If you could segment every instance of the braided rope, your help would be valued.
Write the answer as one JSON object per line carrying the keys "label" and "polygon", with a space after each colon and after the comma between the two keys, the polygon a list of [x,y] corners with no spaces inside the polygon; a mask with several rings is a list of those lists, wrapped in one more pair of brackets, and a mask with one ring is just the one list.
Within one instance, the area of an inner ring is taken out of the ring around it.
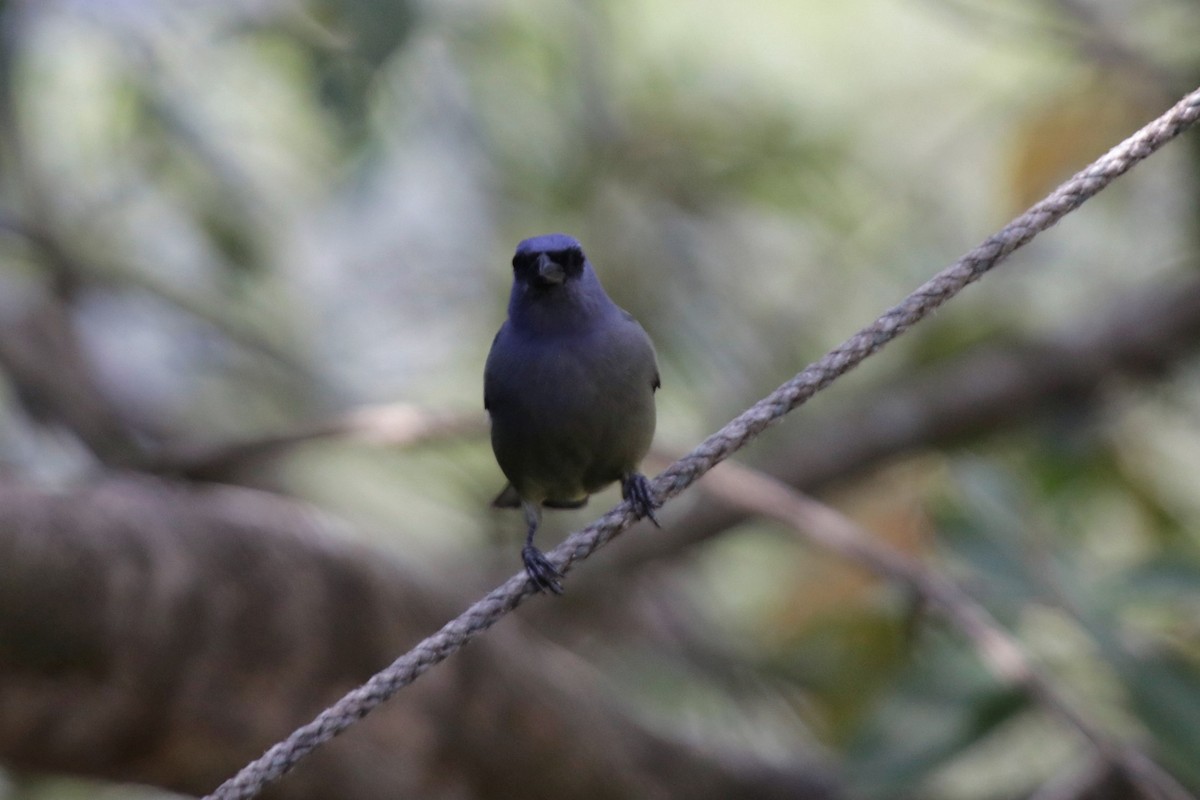
{"label": "braided rope", "polygon": [[[894,307],[741,414],[659,475],[650,485],[662,501],[682,492],[712,467],[758,436],[761,432],[915,324],[1042,231],[1050,227],[1124,173],[1184,131],[1200,119],[1200,92],[1197,88],[1160,117],[1101,157],[987,240],[926,282]],[[479,600],[459,616],[269,750],[221,786],[205,800],[248,800],[289,771],[311,751],[349,727],[490,626],[536,591],[520,572]],[[551,552],[550,559],[563,573],[630,526],[637,518],[624,502],[588,526],[575,533]]]}

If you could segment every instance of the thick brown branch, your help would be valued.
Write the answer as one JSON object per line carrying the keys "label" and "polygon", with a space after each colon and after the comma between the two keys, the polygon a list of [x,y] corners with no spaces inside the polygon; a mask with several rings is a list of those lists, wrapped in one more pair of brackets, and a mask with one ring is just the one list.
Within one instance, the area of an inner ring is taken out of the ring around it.
{"label": "thick brown branch", "polygon": [[[199,795],[409,646],[451,613],[447,599],[402,566],[338,536],[331,521],[306,507],[263,492],[215,486],[191,487],[145,478],[116,478],[90,489],[58,495],[0,482],[0,760],[8,767],[144,782]],[[747,759],[718,758],[646,731],[618,709],[589,669],[566,668],[562,654],[517,626],[506,626],[314,757],[270,792],[276,798],[338,798],[507,796],[529,798],[830,798],[833,790],[817,769],[781,770]]]}

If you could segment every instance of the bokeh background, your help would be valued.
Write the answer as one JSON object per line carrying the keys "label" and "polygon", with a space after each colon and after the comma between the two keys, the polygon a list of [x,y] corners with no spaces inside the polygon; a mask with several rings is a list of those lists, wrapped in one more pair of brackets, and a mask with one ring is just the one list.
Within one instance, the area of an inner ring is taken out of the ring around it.
{"label": "bokeh background", "polygon": [[[512,247],[524,236],[562,230],[581,239],[610,295],[639,319],[657,344],[663,381],[653,474],[1172,103],[1200,80],[1200,8],[1185,0],[856,0],[810,3],[323,0],[10,0],[0,5],[0,552],[0,798],[143,797],[206,791],[519,567],[520,515],[488,509],[503,481],[486,444],[481,367],[506,305]],[[962,582],[1097,728],[1145,753],[1200,792],[1200,306],[1197,247],[1200,139],[1192,132],[1149,160],[735,458],[815,493],[882,539]],[[532,602],[355,731],[274,788],[272,797],[848,797],[960,799],[1138,797],[1126,779],[1045,706],[991,677],[971,645],[899,586],[813,548],[796,532],[723,507],[699,485],[662,509],[663,532],[640,525],[572,573],[564,600]],[[581,511],[549,514],[547,545],[618,501],[611,489]],[[186,584],[190,605],[158,603]]]}

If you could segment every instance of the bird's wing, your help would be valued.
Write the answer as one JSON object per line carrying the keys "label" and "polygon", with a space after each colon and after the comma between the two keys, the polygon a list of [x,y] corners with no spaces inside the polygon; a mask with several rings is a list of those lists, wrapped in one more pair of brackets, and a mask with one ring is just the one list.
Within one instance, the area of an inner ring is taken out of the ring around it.
{"label": "bird's wing", "polygon": [[[485,371],[484,392],[483,403],[485,411],[490,411],[491,407],[487,390],[487,370],[485,365]],[[501,325],[494,338],[490,349],[494,351],[497,342],[507,326],[507,321]],[[489,361],[491,356],[491,352],[489,352]]]}
{"label": "bird's wing", "polygon": [[[620,309],[621,313],[626,321],[630,322],[640,331],[642,336],[650,347],[653,354],[653,347],[652,340],[650,340],[644,329],[634,316],[624,309]],[[660,374],[656,364],[653,378],[651,384],[652,391],[658,390],[661,386]]]}

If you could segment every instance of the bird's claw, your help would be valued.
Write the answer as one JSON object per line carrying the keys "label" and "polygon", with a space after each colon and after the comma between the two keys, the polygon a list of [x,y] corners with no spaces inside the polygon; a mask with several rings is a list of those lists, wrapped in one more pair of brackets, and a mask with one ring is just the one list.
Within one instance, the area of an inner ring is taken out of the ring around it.
{"label": "bird's claw", "polygon": [[640,473],[632,473],[622,478],[621,487],[623,499],[628,501],[638,516],[647,518],[657,527],[662,528],[653,512],[662,505],[653,495],[649,480]]}
{"label": "bird's claw", "polygon": [[549,591],[557,595],[563,594],[563,589],[560,581],[563,576],[553,565],[542,552],[532,545],[526,545],[522,550],[522,558],[527,575],[538,591]]}

